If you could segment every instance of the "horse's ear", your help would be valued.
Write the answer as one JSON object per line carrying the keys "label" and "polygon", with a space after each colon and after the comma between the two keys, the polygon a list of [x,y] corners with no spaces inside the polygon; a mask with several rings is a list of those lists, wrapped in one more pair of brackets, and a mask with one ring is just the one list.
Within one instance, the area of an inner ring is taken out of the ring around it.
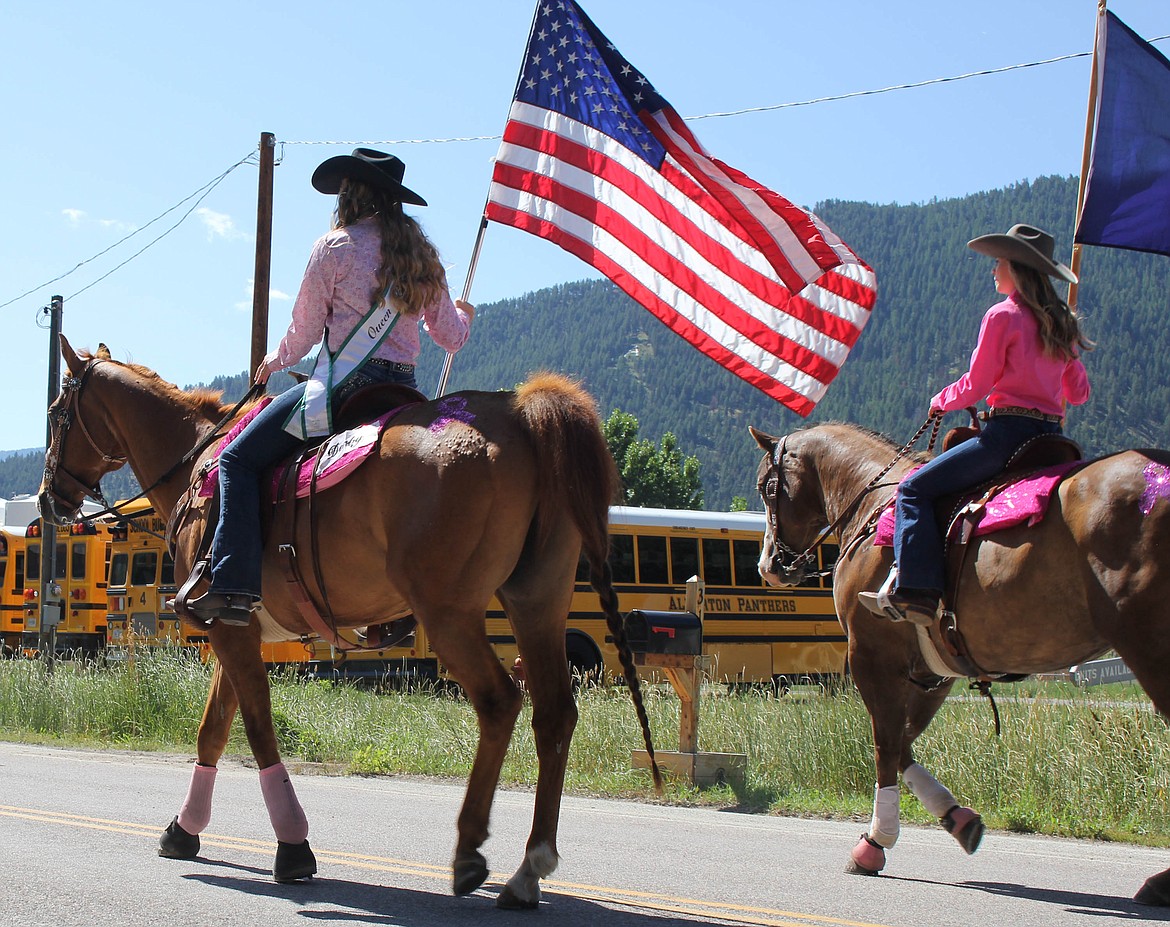
{"label": "horse's ear", "polygon": [[108,348],[104,343],[99,343],[95,357],[105,360],[110,360],[112,357]]}
{"label": "horse's ear", "polygon": [[81,369],[82,365],[64,334],[60,332],[59,340],[62,357],[66,365],[67,370],[72,374],[76,374]]}
{"label": "horse's ear", "polygon": [[753,427],[749,425],[749,430],[752,436],[760,447],[767,453],[771,453],[776,445],[778,440],[777,438],[757,430]]}

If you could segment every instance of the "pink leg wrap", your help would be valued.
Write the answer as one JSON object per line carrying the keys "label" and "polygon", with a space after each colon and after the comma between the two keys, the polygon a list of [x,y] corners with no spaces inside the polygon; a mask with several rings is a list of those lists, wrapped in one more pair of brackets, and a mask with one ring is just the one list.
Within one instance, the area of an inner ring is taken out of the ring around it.
{"label": "pink leg wrap", "polygon": [[276,837],[279,841],[292,844],[300,844],[306,842],[308,831],[308,821],[297,798],[286,769],[282,762],[259,771],[262,792]]}
{"label": "pink leg wrap", "polygon": [[189,834],[200,834],[210,821],[212,797],[217,767],[201,765],[197,763],[194,767],[186,798],[178,815],[178,825]]}
{"label": "pink leg wrap", "polygon": [[885,867],[886,861],[885,850],[863,834],[861,839],[851,852],[852,872],[857,873],[875,875]]}

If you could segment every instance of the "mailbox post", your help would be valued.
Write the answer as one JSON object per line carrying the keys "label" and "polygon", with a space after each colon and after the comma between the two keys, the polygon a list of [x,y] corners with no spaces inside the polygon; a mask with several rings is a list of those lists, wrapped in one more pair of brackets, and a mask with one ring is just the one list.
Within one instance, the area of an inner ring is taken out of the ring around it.
{"label": "mailbox post", "polygon": [[[671,683],[680,701],[679,751],[656,751],[656,758],[661,768],[688,779],[698,787],[729,783],[743,786],[746,756],[742,754],[702,753],[698,750],[698,725],[702,675],[710,668],[711,658],[702,653],[702,623],[706,584],[696,576],[687,581],[686,612],[656,612],[633,610],[627,617],[627,633],[636,666],[661,670]],[[633,751],[632,763],[635,768],[650,768],[649,754],[644,750]]]}

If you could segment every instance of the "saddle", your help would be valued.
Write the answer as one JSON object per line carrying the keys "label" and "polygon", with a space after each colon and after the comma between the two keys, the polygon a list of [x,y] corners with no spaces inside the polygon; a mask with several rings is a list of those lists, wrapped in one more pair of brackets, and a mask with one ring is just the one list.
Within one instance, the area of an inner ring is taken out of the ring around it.
{"label": "saddle", "polygon": [[[991,501],[1011,491],[1011,487],[1038,474],[1051,475],[1050,486],[1054,492],[1057,483],[1083,462],[1083,452],[1077,443],[1062,435],[1038,435],[1020,447],[996,477],[974,488],[940,500],[936,508],[940,523],[945,528],[948,587],[945,593],[940,619],[930,626],[919,628],[925,658],[931,665],[936,657],[944,665],[931,667],[939,675],[964,676],[985,683],[993,681],[1006,682],[1019,681],[1027,676],[989,671],[977,665],[960,630],[957,608],[963,566],[969,551],[969,541],[978,534],[981,520]],[[976,426],[951,430],[944,441],[944,451],[978,434]],[[1046,495],[1042,507],[1033,515],[1038,521],[1047,505]],[[938,672],[945,668],[951,672]]]}
{"label": "saddle", "polygon": [[[388,620],[371,619],[364,631],[359,630],[357,644],[339,635],[320,565],[315,498],[324,487],[319,484],[320,458],[333,435],[312,437],[288,458],[277,463],[261,477],[261,486],[272,486],[272,509],[262,525],[263,540],[277,539],[285,582],[299,611],[317,636],[342,652],[382,650],[396,645],[413,633],[417,623],[412,614]],[[177,537],[184,529],[199,532],[192,572],[174,600],[176,612],[195,623],[200,623],[185,606],[208,567],[211,542],[218,519],[218,481],[211,478],[221,452],[242,428],[233,429],[216,450],[194,473],[191,485],[175,507],[167,526],[167,543],[174,557]],[[399,384],[383,383],[363,387],[349,396],[335,412],[336,436],[372,425],[379,435],[393,417],[406,408],[428,400],[419,391]],[[305,582],[295,544],[299,506],[296,499],[305,499],[310,525],[310,562],[327,618],[323,617]],[[328,485],[333,486],[360,465],[363,455],[340,469]],[[331,453],[333,458],[345,455],[343,450]]]}

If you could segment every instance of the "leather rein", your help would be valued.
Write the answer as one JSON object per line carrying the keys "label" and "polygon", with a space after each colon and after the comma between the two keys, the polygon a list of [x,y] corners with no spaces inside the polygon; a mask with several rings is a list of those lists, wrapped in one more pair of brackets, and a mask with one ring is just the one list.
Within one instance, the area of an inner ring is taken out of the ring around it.
{"label": "leather rein", "polygon": [[[863,487],[832,523],[823,528],[803,552],[798,552],[781,540],[779,528],[779,489],[783,480],[787,435],[777,442],[770,457],[769,466],[758,488],[764,503],[774,550],[771,567],[772,572],[787,579],[828,575],[831,571],[808,571],[807,566],[815,563],[815,552],[826,540],[840,529],[855,514],[863,499],[874,490],[893,484],[881,482],[898,461],[907,455],[928,428],[933,428],[927,450],[932,451],[935,445],[943,417],[942,413],[932,412],[915,434],[895,455],[886,466]],[[867,518],[858,535],[842,546],[842,551],[851,548],[862,538],[870,525],[876,521],[876,517]]]}

